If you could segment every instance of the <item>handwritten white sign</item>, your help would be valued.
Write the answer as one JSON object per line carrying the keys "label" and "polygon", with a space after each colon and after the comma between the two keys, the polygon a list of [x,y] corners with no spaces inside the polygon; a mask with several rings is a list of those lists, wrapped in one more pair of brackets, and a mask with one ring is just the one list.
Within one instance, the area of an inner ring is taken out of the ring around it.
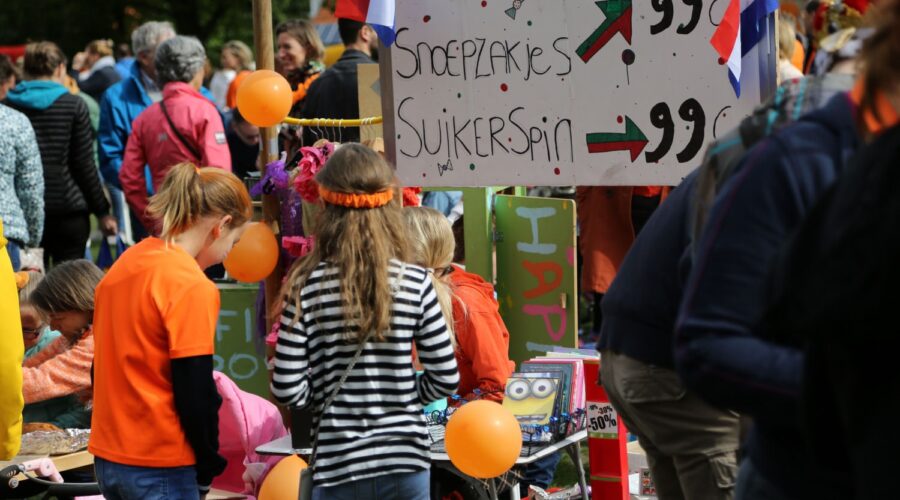
{"label": "handwritten white sign", "polygon": [[760,102],[760,97],[771,85],[764,81],[771,63],[769,38],[764,40],[743,58],[740,99],[729,82],[728,71],[709,41],[727,6],[728,0],[539,0],[445,0],[441,1],[397,0],[396,41],[382,70],[389,69],[391,88],[385,95],[387,147],[392,148],[401,180],[408,185],[441,186],[535,185],[635,185],[676,184],[700,162],[705,144],[733,127]]}

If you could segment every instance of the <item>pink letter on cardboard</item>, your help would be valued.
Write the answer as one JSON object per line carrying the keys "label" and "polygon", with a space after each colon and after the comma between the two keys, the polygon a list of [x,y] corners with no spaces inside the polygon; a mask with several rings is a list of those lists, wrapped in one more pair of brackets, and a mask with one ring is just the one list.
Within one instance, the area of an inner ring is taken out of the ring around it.
{"label": "pink letter on cardboard", "polygon": [[[534,316],[539,315],[543,316],[544,323],[548,334],[553,341],[558,342],[564,337],[567,323],[566,312],[560,305],[543,305],[529,304],[522,307],[525,314]],[[558,330],[554,331],[550,319],[551,313],[560,316],[560,326]]]}

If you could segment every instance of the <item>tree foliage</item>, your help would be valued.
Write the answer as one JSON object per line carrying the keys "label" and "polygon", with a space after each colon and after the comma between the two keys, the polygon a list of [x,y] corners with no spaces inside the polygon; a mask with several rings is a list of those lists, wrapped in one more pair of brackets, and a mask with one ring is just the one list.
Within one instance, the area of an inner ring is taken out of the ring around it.
{"label": "tree foliage", "polygon": [[[83,49],[89,41],[97,39],[111,39],[115,42],[130,42],[130,33],[137,25],[150,20],[170,20],[180,34],[193,35],[203,42],[212,61],[217,62],[218,50],[224,42],[234,39],[242,40],[253,47],[252,0],[3,0],[0,10],[0,45],[12,45],[41,40],[54,41],[70,56]],[[310,0],[271,0],[274,23],[293,17],[308,17]]]}

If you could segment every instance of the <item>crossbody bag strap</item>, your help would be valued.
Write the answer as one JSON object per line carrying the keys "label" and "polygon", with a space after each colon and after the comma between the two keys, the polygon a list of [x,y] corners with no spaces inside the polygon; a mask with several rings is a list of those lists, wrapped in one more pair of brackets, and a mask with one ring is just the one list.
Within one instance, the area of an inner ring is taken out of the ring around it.
{"label": "crossbody bag strap", "polygon": [[[337,396],[344,383],[348,377],[352,369],[360,357],[365,345],[372,336],[371,330],[359,345],[353,357],[338,382],[336,387],[326,400],[325,400],[321,414],[315,428],[312,438],[312,448],[310,458],[308,465],[312,469],[314,466],[317,453],[318,441],[318,436],[322,421],[324,419],[326,410]],[[400,287],[400,282],[403,278],[405,274],[405,263],[403,263],[392,287],[392,295],[396,295]]]}
{"label": "crossbody bag strap", "polygon": [[191,144],[180,132],[174,124],[169,115],[164,98],[160,103],[161,109],[171,129],[177,138],[188,150],[196,159],[198,162],[202,160],[202,156],[195,145]]}

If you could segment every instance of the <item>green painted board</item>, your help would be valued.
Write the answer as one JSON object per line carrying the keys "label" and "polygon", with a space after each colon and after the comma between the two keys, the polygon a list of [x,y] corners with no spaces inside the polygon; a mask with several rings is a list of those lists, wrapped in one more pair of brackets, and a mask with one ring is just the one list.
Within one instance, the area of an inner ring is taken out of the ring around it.
{"label": "green painted board", "polygon": [[221,297],[221,304],[215,339],[214,369],[222,372],[229,376],[242,390],[269,399],[268,373],[266,368],[263,343],[256,332],[256,299],[259,285],[227,284],[217,284]]}
{"label": "green painted board", "polygon": [[496,232],[497,290],[501,314],[510,333],[510,358],[518,364],[546,351],[534,345],[555,345],[577,348],[577,301],[576,223],[575,204],[572,200],[530,197],[497,195],[494,201]]}

